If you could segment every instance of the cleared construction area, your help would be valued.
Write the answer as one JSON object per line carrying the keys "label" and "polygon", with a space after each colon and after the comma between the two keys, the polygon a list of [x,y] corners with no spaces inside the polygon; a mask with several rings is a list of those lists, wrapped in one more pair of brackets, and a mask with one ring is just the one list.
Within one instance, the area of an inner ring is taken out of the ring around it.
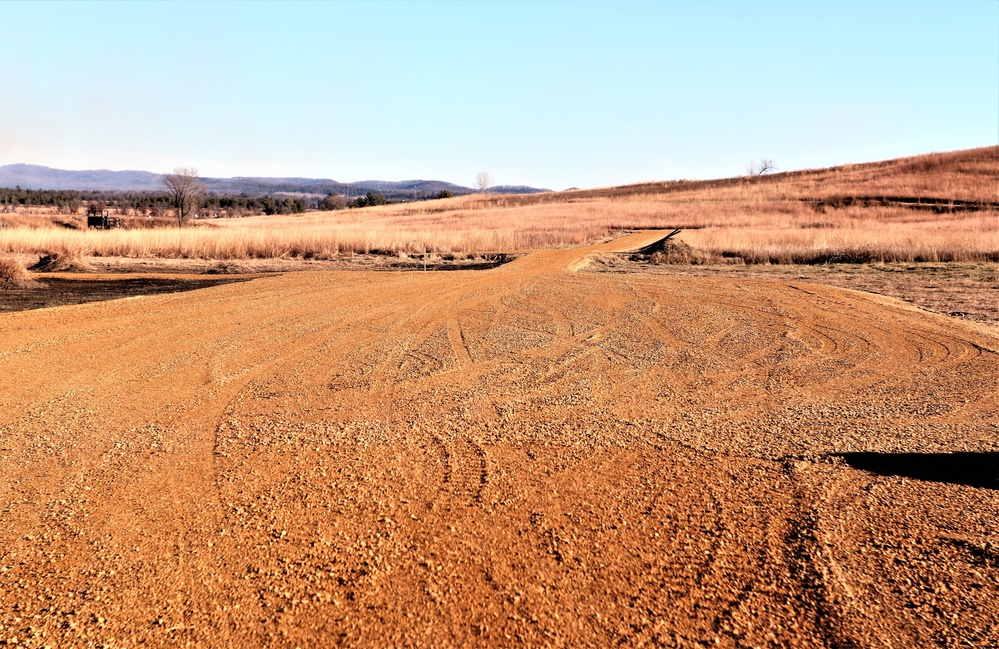
{"label": "cleared construction area", "polygon": [[935,315],[888,298],[796,281],[576,272],[591,254],[639,249],[669,233],[652,231],[585,248],[536,252],[493,270],[440,273],[319,272],[287,274],[192,291],[0,315],[0,639],[30,646],[631,646],[913,647],[999,644],[999,464],[999,337],[995,328]]}

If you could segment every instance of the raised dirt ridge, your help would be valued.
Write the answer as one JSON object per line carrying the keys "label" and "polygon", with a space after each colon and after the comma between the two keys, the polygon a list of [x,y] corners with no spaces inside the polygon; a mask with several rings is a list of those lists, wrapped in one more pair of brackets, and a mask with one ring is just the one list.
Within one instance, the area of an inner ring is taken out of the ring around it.
{"label": "raised dirt ridge", "polygon": [[[922,312],[893,300],[801,282],[575,273],[590,253],[636,249],[666,234],[646,233],[583,249],[537,252],[494,270],[441,273],[295,273],[195,291],[0,315],[0,640],[36,647],[229,646],[675,646],[886,647],[999,645],[999,485],[990,481],[998,448],[999,338],[993,330]],[[907,476],[904,459],[920,457],[918,476]]]}

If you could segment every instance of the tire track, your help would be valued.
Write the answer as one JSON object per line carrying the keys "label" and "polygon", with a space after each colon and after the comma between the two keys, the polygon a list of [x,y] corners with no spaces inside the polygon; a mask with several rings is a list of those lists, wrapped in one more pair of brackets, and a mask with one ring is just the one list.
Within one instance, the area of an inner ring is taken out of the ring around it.
{"label": "tire track", "polygon": [[[899,639],[942,644],[963,638],[988,647],[999,600],[990,526],[999,513],[995,490],[858,472],[832,460],[841,451],[993,453],[997,340],[968,328],[831,289],[691,278],[596,277],[570,271],[586,254],[634,245],[653,234],[605,245],[531,255],[491,272],[442,274],[298,274],[156,300],[0,318],[3,409],[0,508],[8,525],[0,534],[0,631],[22,633],[28,622],[54,645],[239,646],[635,646],[883,646]],[[18,411],[19,376],[47,387]],[[230,443],[233,425],[255,432],[260,439]],[[69,483],[80,487],[61,504],[50,495]],[[114,358],[87,359],[99,345],[117,351]],[[66,327],[89,327],[90,338],[73,338]]]}

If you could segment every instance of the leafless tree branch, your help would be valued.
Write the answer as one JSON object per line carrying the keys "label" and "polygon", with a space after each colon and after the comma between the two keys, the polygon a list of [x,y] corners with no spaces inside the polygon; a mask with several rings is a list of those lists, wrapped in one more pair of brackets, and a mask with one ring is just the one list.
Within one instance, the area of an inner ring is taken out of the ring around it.
{"label": "leafless tree branch", "polygon": [[772,159],[761,159],[759,163],[751,162],[747,164],[746,169],[747,175],[752,176],[761,176],[776,171],[777,169],[776,165]]}

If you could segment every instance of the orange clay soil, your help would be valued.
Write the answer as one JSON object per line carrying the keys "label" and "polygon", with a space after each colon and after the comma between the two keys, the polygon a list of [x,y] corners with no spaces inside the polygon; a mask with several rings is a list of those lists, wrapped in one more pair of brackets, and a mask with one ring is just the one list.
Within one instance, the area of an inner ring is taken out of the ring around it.
{"label": "orange clay soil", "polygon": [[575,273],[589,253],[636,248],[663,235],[649,232],[586,249],[536,252],[495,270],[442,273],[295,272],[196,291],[0,315],[0,641],[30,647],[156,646],[241,647],[663,646],[885,647],[999,645],[998,331],[923,312],[891,299],[795,281]]}

